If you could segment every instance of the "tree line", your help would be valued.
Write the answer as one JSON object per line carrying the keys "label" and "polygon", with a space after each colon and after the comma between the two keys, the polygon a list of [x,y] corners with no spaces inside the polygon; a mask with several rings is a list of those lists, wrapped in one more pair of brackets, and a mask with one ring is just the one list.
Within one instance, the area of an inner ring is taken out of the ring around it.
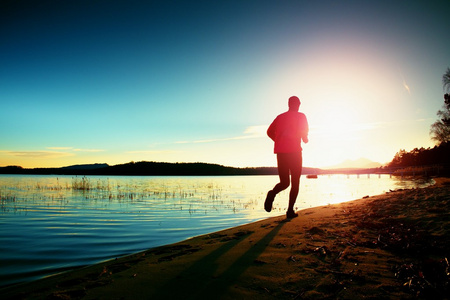
{"label": "tree line", "polygon": [[431,125],[430,134],[432,139],[438,144],[446,143],[450,142],[450,96],[448,92],[450,91],[450,68],[448,68],[442,79],[443,88],[447,93],[444,94],[444,105],[442,106],[442,110],[437,111],[438,120]]}
{"label": "tree line", "polygon": [[406,151],[403,149],[396,153],[392,161],[388,164],[387,168],[425,167],[423,166],[439,165],[446,174],[450,174],[450,94],[448,93],[450,90],[450,68],[447,69],[442,78],[442,82],[444,91],[444,103],[441,110],[437,112],[438,119],[431,125],[430,132],[431,139],[435,141],[437,145],[432,148],[416,148],[410,151]]}
{"label": "tree line", "polygon": [[410,151],[406,151],[403,149],[396,153],[392,161],[388,165],[389,168],[396,168],[415,167],[435,165],[439,165],[443,167],[448,169],[450,166],[450,142],[446,142],[436,146],[432,148],[416,148]]}

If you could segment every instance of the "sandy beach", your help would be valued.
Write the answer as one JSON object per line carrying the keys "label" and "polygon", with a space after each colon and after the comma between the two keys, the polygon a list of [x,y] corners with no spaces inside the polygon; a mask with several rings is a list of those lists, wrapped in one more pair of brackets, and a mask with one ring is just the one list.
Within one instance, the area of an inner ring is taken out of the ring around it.
{"label": "sandy beach", "polygon": [[450,245],[450,179],[437,178],[435,185],[426,188],[394,191],[385,194],[334,205],[323,206],[300,211],[298,219],[286,220],[285,216],[276,217],[211,234],[196,237],[176,244],[164,246],[36,281],[0,289],[1,299],[338,299],[407,299],[424,298],[445,299],[450,298],[449,273]]}

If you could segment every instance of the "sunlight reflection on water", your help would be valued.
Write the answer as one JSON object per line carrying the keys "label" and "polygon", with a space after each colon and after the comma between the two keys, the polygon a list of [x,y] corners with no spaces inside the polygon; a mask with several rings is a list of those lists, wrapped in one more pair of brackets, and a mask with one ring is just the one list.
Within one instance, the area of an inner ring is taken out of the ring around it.
{"label": "sunlight reflection on water", "polygon": [[[277,183],[277,176],[185,177],[131,177],[119,176],[115,177],[93,176],[89,177],[0,175],[0,235],[2,242],[0,246],[0,286],[39,278],[76,267],[90,264],[150,248],[183,240],[194,236],[208,233],[283,214],[287,208],[288,190],[277,195],[272,214],[265,213],[263,206],[266,193]],[[375,175],[367,176],[326,175],[313,180],[302,177],[297,209],[302,209],[357,199],[367,195],[374,195],[397,189],[429,185],[431,181],[412,181]]]}

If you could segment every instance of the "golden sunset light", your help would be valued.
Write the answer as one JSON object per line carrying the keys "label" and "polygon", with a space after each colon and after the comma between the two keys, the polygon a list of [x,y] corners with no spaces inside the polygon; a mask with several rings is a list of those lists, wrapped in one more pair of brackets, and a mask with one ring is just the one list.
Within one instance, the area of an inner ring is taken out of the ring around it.
{"label": "golden sunset light", "polygon": [[[432,5],[411,4],[407,10],[400,4],[353,3],[327,6],[299,1],[288,1],[284,4],[230,3],[217,10],[197,4],[184,11],[140,3],[124,9],[120,1],[111,9],[115,13],[103,15],[83,4],[64,11],[64,5],[51,7],[41,6],[12,9],[2,18],[10,30],[3,33],[2,77],[3,87],[0,96],[4,104],[1,112],[0,166],[15,165],[26,167],[59,167],[73,164],[100,163],[116,164],[132,161],[203,162],[243,167],[276,165],[270,142],[265,132],[272,119],[287,108],[286,100],[296,94],[302,101],[300,110],[306,114],[311,128],[310,143],[304,147],[305,165],[313,167],[326,167],[350,159],[364,158],[383,164],[390,161],[398,150],[434,146],[428,131],[442,102],[441,77],[450,60],[444,38],[441,11]],[[415,22],[422,14],[429,22]],[[80,15],[86,22],[78,25]]]}

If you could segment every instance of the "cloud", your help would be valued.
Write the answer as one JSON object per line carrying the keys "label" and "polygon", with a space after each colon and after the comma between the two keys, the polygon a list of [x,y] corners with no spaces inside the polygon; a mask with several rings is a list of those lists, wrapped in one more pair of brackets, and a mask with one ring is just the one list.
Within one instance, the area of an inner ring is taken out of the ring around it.
{"label": "cloud", "polygon": [[411,95],[411,91],[409,85],[407,84],[405,79],[401,71],[400,73],[402,80],[402,84],[405,89],[408,93],[410,95]]}
{"label": "cloud", "polygon": [[268,125],[260,125],[256,126],[250,126],[245,129],[243,133],[243,135],[225,138],[209,139],[198,140],[190,141],[178,141],[174,143],[181,144],[202,143],[208,143],[224,141],[250,139],[263,137],[265,136]]}
{"label": "cloud", "polygon": [[69,147],[46,147],[46,149],[53,150],[65,150],[77,152],[102,152],[106,150],[101,149],[85,149]]}
{"label": "cloud", "polygon": [[390,123],[386,122],[376,122],[372,123],[351,123],[339,124],[335,124],[335,126],[329,126],[325,125],[313,126],[310,127],[310,134],[316,134],[314,135],[320,134],[339,131],[340,132],[354,132],[367,131],[385,127],[385,126]]}
{"label": "cloud", "polygon": [[55,150],[70,150],[74,148],[72,147],[46,147],[46,149]]}
{"label": "cloud", "polygon": [[411,94],[410,87],[408,86],[405,80],[403,80],[403,85],[404,87],[407,91],[410,96]]}
{"label": "cloud", "polygon": [[247,138],[251,138],[264,137],[266,136],[267,128],[270,126],[266,125],[260,125],[256,126],[250,126],[245,129],[244,134],[247,134]]}
{"label": "cloud", "polygon": [[0,151],[0,152],[5,153],[8,155],[21,157],[36,158],[59,158],[63,157],[72,156],[75,154],[66,152],[51,151]]}
{"label": "cloud", "polygon": [[138,150],[136,151],[128,151],[125,153],[132,154],[151,154],[149,155],[158,154],[167,154],[178,153],[181,151],[167,150]]}
{"label": "cloud", "polygon": [[232,137],[230,138],[211,139],[200,140],[190,141],[180,141],[174,142],[178,144],[183,144],[200,143],[209,143],[222,141],[233,140],[241,139],[241,137]]}
{"label": "cloud", "polygon": [[77,154],[74,152],[99,152],[106,151],[99,149],[82,149],[70,147],[45,147],[49,150],[28,151],[24,151],[4,150],[0,152],[10,156],[13,156],[25,158],[53,159],[72,156],[74,156]]}
{"label": "cloud", "polygon": [[102,152],[106,150],[101,149],[82,149],[76,148],[74,149],[73,150],[73,151],[78,152]]}

